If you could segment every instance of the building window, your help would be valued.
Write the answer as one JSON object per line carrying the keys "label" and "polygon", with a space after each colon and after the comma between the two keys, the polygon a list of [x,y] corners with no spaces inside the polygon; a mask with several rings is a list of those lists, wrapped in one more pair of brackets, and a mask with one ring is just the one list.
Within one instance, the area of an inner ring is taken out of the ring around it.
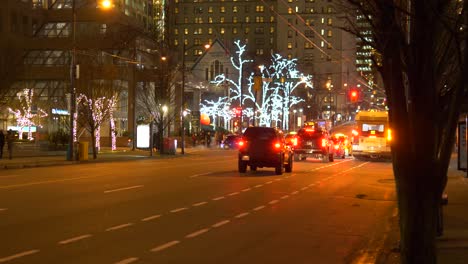
{"label": "building window", "polygon": [[213,34],[213,30],[210,26],[210,28],[208,28],[208,34],[211,34],[209,35]]}
{"label": "building window", "polygon": [[292,49],[292,42],[288,42],[287,44],[287,48],[290,49]]}
{"label": "building window", "polygon": [[198,28],[194,30],[194,34],[197,35],[203,34],[203,29],[202,28]]}
{"label": "building window", "polygon": [[327,47],[328,49],[332,49],[332,47],[331,43],[327,43]]}
{"label": "building window", "polygon": [[176,7],[174,10],[175,14],[179,14],[179,8]]}
{"label": "building window", "polygon": [[313,8],[309,8],[309,13],[315,13],[315,9]]}
{"label": "building window", "polygon": [[256,8],[256,12],[264,12],[264,6],[262,5],[257,5]]}
{"label": "building window", "polygon": [[327,13],[333,13],[333,8],[331,7],[327,7]]}
{"label": "building window", "polygon": [[332,18],[328,18],[327,20],[327,24],[330,25],[332,25]]}
{"label": "building window", "polygon": [[200,24],[204,23],[203,22],[203,18],[201,17],[196,17],[195,19],[195,23]]}
{"label": "building window", "polygon": [[249,27],[245,27],[244,29],[244,33],[247,34],[250,32],[250,28]]}
{"label": "building window", "polygon": [[304,46],[305,49],[313,49],[314,48],[313,43],[309,41],[305,41]]}
{"label": "building window", "polygon": [[245,17],[245,22],[248,23],[250,22],[250,17],[248,16]]}
{"label": "building window", "polygon": [[288,14],[292,14],[293,12],[292,8],[290,6],[288,9]]}
{"label": "building window", "polygon": [[184,17],[184,23],[187,24],[188,24],[188,20],[189,22],[188,17]]}
{"label": "building window", "polygon": [[292,58],[292,54],[288,54],[287,56],[288,60],[291,60]]}
{"label": "building window", "polygon": [[325,22],[325,18],[322,17],[321,19],[321,23],[324,24]]}
{"label": "building window", "polygon": [[178,40],[176,38],[174,41],[174,46],[178,46],[179,44]]}
{"label": "building window", "polygon": [[214,7],[210,6],[208,8],[208,13],[213,13],[213,8]]}
{"label": "building window", "polygon": [[238,29],[235,27],[232,28],[232,33],[235,34],[239,33],[238,32]]}
{"label": "building window", "polygon": [[256,49],[256,55],[263,55],[264,54],[264,50],[262,49]]}
{"label": "building window", "polygon": [[293,31],[292,30],[288,30],[287,36],[289,37],[287,38],[292,38],[293,36]]}
{"label": "building window", "polygon": [[275,17],[274,16],[270,16],[270,22],[275,22]]}
{"label": "building window", "polygon": [[225,22],[225,18],[224,17],[220,17],[220,23],[224,23]]}
{"label": "building window", "polygon": [[273,27],[270,27],[270,32],[272,35],[275,31],[275,27],[271,26]]}
{"label": "building window", "polygon": [[262,27],[256,27],[255,30],[255,34],[264,34],[264,28]]}
{"label": "building window", "polygon": [[327,35],[327,37],[332,37],[333,33],[332,34],[332,30],[328,30]]}
{"label": "building window", "polygon": [[235,15],[233,18],[233,23],[237,23],[238,21],[238,19]]}
{"label": "building window", "polygon": [[325,34],[325,30],[323,29],[321,29],[321,35],[323,36]]}
{"label": "building window", "polygon": [[174,34],[177,35],[179,34],[179,31],[176,27],[174,30]]}
{"label": "building window", "polygon": [[237,13],[238,11],[238,7],[237,6],[233,6],[232,11],[233,13]]}
{"label": "building window", "polygon": [[213,18],[211,17],[208,18],[208,23],[213,23]]}
{"label": "building window", "polygon": [[221,6],[220,8],[220,12],[223,13],[225,13],[225,6]]}
{"label": "building window", "polygon": [[221,28],[220,30],[220,34],[225,34],[225,28]]}
{"label": "building window", "polygon": [[323,49],[324,45],[324,41],[321,41],[321,46]]}
{"label": "building window", "polygon": [[184,28],[184,34],[187,35],[189,34],[189,32],[188,28]]}
{"label": "building window", "polygon": [[255,18],[257,23],[263,23],[264,21],[264,17],[262,16],[256,16],[256,18]]}

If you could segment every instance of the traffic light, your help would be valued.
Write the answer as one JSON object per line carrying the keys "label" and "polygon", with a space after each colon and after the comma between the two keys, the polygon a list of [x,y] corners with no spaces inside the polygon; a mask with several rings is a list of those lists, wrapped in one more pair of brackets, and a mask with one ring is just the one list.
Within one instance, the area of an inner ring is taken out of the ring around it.
{"label": "traffic light", "polygon": [[355,89],[351,89],[349,93],[350,101],[353,102],[357,102],[359,95],[358,91]]}

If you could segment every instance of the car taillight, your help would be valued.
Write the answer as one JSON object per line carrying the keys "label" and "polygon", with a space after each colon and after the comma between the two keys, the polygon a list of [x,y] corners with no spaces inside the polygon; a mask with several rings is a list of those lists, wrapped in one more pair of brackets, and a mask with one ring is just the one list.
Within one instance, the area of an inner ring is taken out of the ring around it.
{"label": "car taillight", "polygon": [[274,146],[277,150],[278,149],[281,147],[281,143],[277,142],[274,144]]}
{"label": "car taillight", "polygon": [[238,140],[238,145],[239,147],[243,147],[245,144],[246,143],[242,140],[240,140],[239,142]]}
{"label": "car taillight", "polygon": [[391,129],[388,129],[387,132],[387,141],[391,141],[392,139],[392,133]]}
{"label": "car taillight", "polygon": [[326,147],[328,144],[328,143],[327,139],[323,138],[322,139],[321,143],[322,147]]}
{"label": "car taillight", "polygon": [[297,146],[298,144],[298,139],[297,138],[293,138],[292,141],[293,146]]}

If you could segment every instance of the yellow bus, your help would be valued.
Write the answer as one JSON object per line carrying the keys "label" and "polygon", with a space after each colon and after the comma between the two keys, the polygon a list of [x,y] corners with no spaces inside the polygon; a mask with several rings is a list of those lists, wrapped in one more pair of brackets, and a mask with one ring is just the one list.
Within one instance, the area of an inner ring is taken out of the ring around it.
{"label": "yellow bus", "polygon": [[391,159],[391,152],[390,143],[392,138],[388,120],[388,111],[360,111],[355,115],[356,126],[352,133],[352,150],[353,156],[357,159]]}

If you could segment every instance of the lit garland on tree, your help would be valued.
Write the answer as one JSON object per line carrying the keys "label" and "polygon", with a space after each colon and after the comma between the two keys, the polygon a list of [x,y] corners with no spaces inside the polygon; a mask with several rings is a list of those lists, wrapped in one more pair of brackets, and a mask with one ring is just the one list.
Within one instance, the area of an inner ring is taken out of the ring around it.
{"label": "lit garland on tree", "polygon": [[[17,122],[17,126],[19,127],[19,138],[22,139],[23,129],[28,126],[28,140],[33,140],[32,131],[31,127],[36,126],[42,127],[39,122],[41,118],[48,116],[48,114],[43,110],[37,107],[36,113],[33,113],[32,109],[33,89],[29,89],[25,88],[22,93],[18,93],[18,97],[20,102],[22,106],[21,109],[12,110],[11,108],[8,108],[10,113],[14,114]],[[37,124],[35,120],[37,120]]]}
{"label": "lit garland on tree", "polygon": [[[278,54],[272,55],[271,65],[268,67],[262,67],[261,72],[262,80],[271,80],[271,82],[262,82],[261,95],[257,97],[257,102],[254,89],[254,75],[252,74],[248,77],[246,91],[243,95],[242,101],[244,108],[242,112],[245,117],[254,117],[259,120],[259,126],[275,126],[280,122],[283,129],[289,129],[289,114],[290,108],[305,100],[298,97],[293,94],[296,89],[303,85],[307,88],[312,88],[311,76],[303,74],[297,70],[297,59],[290,60],[285,58]],[[252,61],[242,58],[246,50],[246,45],[241,45],[240,41],[236,41],[237,51],[237,58],[231,57],[231,62],[233,66],[238,72],[238,77],[237,81],[230,79],[223,74],[216,76],[214,83],[217,85],[229,85],[229,97],[221,97],[216,101],[206,101],[200,104],[202,111],[208,114],[214,119],[217,117],[224,117],[225,127],[234,116],[231,105],[240,99],[240,93],[244,64]],[[258,110],[254,111],[251,107],[245,107],[245,102],[250,102]]]}

